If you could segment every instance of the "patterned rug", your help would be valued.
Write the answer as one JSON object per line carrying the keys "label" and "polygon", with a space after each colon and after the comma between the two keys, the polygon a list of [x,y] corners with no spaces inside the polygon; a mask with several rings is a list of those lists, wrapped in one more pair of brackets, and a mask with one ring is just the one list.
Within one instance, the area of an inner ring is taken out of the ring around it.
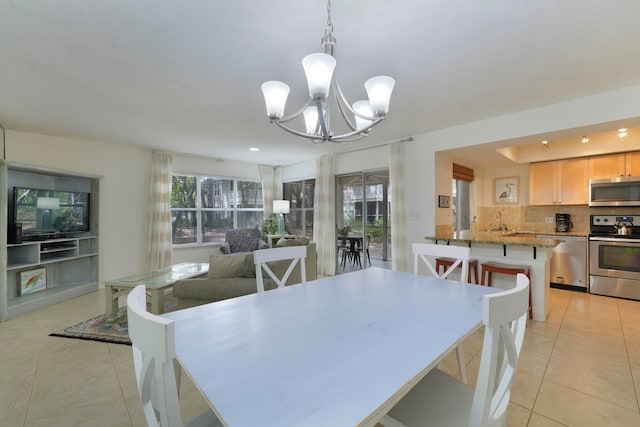
{"label": "patterned rug", "polygon": [[127,316],[126,307],[122,307],[118,312],[116,317],[111,319],[104,315],[97,316],[50,334],[50,336],[54,336],[81,339],[120,344],[132,345],[128,333]]}
{"label": "patterned rug", "polygon": [[[128,333],[127,314],[126,307],[121,307],[115,317],[109,318],[105,315],[100,315],[63,329],[49,334],[52,336],[88,340],[119,344],[132,345]],[[165,302],[165,312],[176,310],[176,300],[172,298]]]}

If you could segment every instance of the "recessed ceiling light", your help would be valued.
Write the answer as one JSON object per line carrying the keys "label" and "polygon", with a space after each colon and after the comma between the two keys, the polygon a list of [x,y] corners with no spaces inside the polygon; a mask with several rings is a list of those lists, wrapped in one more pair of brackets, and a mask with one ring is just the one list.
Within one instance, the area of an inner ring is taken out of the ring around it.
{"label": "recessed ceiling light", "polygon": [[589,138],[587,136],[583,136],[581,140],[582,143],[586,143],[589,142]]}
{"label": "recessed ceiling light", "polygon": [[618,134],[619,138],[623,138],[623,137],[627,136],[627,128],[620,128],[622,129],[618,129]]}
{"label": "recessed ceiling light", "polygon": [[259,148],[254,147],[250,147],[252,148],[249,148],[249,151],[255,152],[259,151]]}

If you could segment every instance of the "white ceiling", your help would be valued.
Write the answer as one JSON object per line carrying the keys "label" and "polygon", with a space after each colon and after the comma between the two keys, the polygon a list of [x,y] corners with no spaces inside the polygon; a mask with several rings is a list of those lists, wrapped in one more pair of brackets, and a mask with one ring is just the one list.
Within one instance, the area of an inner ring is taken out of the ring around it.
{"label": "white ceiling", "polygon": [[[306,54],[319,51],[326,20],[326,0],[237,1],[183,0],[0,0],[0,123],[8,129],[143,146],[184,153],[280,165],[311,159],[327,152],[394,140],[432,130],[629,86],[640,84],[640,2],[625,0],[403,0],[334,0],[332,16],[337,40],[337,74],[347,97],[354,101],[365,96],[362,84],[369,77],[383,73],[397,79],[388,119],[372,131],[371,137],[348,146],[331,144],[316,145],[285,133],[267,122],[260,86],[263,81],[277,79],[291,85],[288,114],[304,102],[306,86],[300,61]],[[260,147],[259,153],[249,153],[248,147]]]}

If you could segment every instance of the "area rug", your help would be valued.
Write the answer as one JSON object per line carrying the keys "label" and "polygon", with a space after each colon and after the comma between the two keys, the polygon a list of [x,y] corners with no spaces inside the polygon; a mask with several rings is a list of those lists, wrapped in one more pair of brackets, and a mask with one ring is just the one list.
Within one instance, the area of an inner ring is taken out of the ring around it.
{"label": "area rug", "polygon": [[[111,318],[105,315],[100,315],[52,333],[49,335],[51,336],[89,340],[109,343],[131,345],[130,339],[128,335],[128,328],[126,307],[121,307],[116,316]],[[171,298],[165,302],[165,312],[171,311],[175,310],[177,305],[175,299]]]}
{"label": "area rug", "polygon": [[122,307],[114,318],[110,318],[105,315],[97,316],[50,334],[52,336],[81,339],[88,340],[111,343],[131,345],[130,339],[128,335],[128,328],[126,307]]}

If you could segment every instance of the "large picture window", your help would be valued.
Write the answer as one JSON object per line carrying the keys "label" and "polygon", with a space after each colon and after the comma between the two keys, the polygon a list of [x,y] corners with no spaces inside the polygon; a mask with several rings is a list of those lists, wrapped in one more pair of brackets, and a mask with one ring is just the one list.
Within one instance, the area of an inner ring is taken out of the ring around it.
{"label": "large picture window", "polygon": [[226,231],[235,228],[253,228],[261,225],[264,219],[262,188],[261,182],[229,178],[224,178],[196,175],[173,175],[172,180],[171,209],[172,231],[172,241],[174,245],[189,244],[203,244],[224,241]]}
{"label": "large picture window", "polygon": [[283,183],[283,193],[284,199],[290,201],[290,213],[286,215],[286,228],[289,233],[312,238],[313,236],[313,215],[314,199],[315,179],[307,180]]}

